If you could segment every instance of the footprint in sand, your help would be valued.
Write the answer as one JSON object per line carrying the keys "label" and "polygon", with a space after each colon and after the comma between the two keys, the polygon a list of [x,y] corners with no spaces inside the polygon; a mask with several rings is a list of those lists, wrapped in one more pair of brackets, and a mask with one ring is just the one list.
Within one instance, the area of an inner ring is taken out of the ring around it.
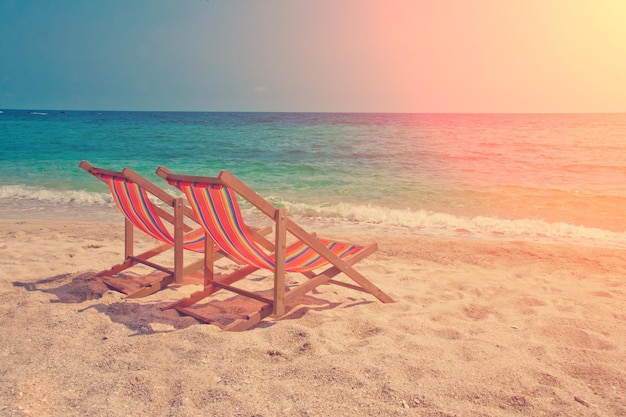
{"label": "footprint in sand", "polygon": [[493,309],[490,307],[472,303],[464,307],[463,310],[464,314],[469,318],[473,320],[481,320],[487,318],[492,312],[493,314]]}
{"label": "footprint in sand", "polygon": [[563,346],[576,347],[583,349],[604,350],[612,350],[616,349],[616,346],[600,337],[596,335],[591,334],[586,331],[579,328],[564,326],[545,326],[537,330],[538,334],[543,338],[551,341]]}

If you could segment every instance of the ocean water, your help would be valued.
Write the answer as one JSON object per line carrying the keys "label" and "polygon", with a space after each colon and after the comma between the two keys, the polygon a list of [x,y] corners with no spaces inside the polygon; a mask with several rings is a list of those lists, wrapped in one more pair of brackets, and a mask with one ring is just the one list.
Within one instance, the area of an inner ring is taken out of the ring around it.
{"label": "ocean water", "polygon": [[0,219],[39,219],[121,221],[104,185],[77,167],[83,158],[98,166],[117,170],[128,166],[164,187],[168,186],[153,173],[159,164],[181,174],[216,175],[222,168],[232,172],[276,205],[288,207],[290,214],[311,228],[372,233],[543,241],[626,248],[626,114],[363,114],[327,113],[262,113],[26,111],[4,109],[0,116]]}

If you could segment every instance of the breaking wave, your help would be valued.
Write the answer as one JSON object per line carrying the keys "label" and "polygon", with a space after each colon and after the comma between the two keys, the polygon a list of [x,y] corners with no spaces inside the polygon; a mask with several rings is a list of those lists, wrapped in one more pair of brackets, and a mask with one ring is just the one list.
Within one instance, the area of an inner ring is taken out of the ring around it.
{"label": "breaking wave", "polygon": [[40,201],[46,203],[63,204],[61,203],[84,204],[113,204],[112,199],[108,193],[102,193],[77,190],[55,190],[44,188],[19,185],[8,185],[4,186],[0,186],[0,199],[13,200],[27,200]]}
{"label": "breaking wave", "polygon": [[394,209],[372,205],[358,205],[343,203],[324,206],[316,206],[298,203],[282,202],[291,214],[320,221],[339,221],[364,225],[375,225],[381,228],[387,228],[393,233],[407,233],[434,236],[459,236],[480,238],[542,241],[626,248],[626,233],[576,225],[560,222],[549,222],[538,219],[505,219],[482,216],[466,217],[426,210]]}
{"label": "breaking wave", "polygon": [[[576,225],[560,222],[549,222],[538,219],[508,219],[483,216],[466,217],[428,210],[396,209],[369,204],[365,205],[345,203],[327,204],[309,204],[270,198],[273,204],[286,207],[291,215],[304,222],[314,230],[320,227],[335,229],[339,231],[345,230],[389,234],[405,234],[431,236],[462,237],[514,240],[525,240],[626,248],[626,233]],[[107,193],[78,190],[58,190],[18,185],[0,186],[0,207],[15,214],[26,215],[28,211],[20,212],[20,207],[27,207],[32,210],[33,203],[44,207],[53,208],[52,213],[61,220],[74,219],[77,213],[86,212],[97,213],[99,208],[108,208],[107,212],[117,216],[111,196]],[[260,218],[246,217],[250,222],[256,222]],[[252,212],[244,206],[245,215]]]}

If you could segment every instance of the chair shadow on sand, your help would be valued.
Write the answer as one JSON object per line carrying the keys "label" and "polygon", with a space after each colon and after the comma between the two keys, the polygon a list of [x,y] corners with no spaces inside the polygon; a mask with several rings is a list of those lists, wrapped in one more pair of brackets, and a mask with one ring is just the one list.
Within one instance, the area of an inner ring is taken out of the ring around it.
{"label": "chair shadow on sand", "polygon": [[[112,322],[121,324],[135,332],[132,336],[170,332],[203,323],[195,318],[180,314],[174,310],[163,310],[171,302],[130,302],[121,300],[110,304],[98,303],[76,310],[80,313],[92,309],[108,316]],[[74,274],[61,274],[31,282],[13,282],[14,286],[23,288],[27,291],[36,291],[54,295],[57,299],[51,299],[50,303],[78,304],[91,300],[98,300],[111,289],[92,272]],[[197,309],[199,314],[207,318],[205,322],[220,327],[226,326],[230,323],[258,310],[261,302],[240,295],[236,295],[225,299],[213,299],[205,303],[197,303],[192,308]],[[286,313],[279,321],[300,319],[310,311],[321,311],[335,308],[342,304],[344,309],[371,302],[364,300],[353,300],[347,303],[331,302],[308,293],[294,300],[286,306]],[[260,323],[259,328],[274,326],[274,321]]]}
{"label": "chair shadow on sand", "polygon": [[[13,282],[13,286],[18,287],[22,287],[27,291],[38,291],[55,295],[57,299],[52,299],[50,303],[64,303],[68,304],[75,303],[81,303],[88,300],[97,299],[101,298],[109,289],[106,284],[96,277],[94,273],[88,273],[76,274],[67,273],[57,275],[32,282],[23,282],[17,281]],[[49,287],[56,284],[58,286]]]}

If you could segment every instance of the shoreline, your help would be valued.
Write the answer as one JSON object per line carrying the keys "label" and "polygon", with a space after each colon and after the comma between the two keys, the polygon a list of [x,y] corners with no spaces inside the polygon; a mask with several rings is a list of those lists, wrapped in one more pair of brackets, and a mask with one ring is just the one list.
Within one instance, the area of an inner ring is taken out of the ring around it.
{"label": "shoreline", "polygon": [[[290,415],[312,416],[341,415],[473,416],[626,415],[626,345],[624,304],[626,300],[626,250],[564,244],[406,236],[385,236],[368,233],[332,233],[333,237],[365,243],[377,241],[380,251],[354,266],[397,301],[384,305],[369,296],[336,286],[323,286],[311,296],[319,303],[299,309],[281,320],[267,322],[245,333],[227,333],[158,307],[196,290],[195,286],[173,287],[139,300],[125,300],[121,294],[102,287],[83,285],[89,274],[120,262],[123,255],[123,223],[0,220],[0,263],[4,272],[0,278],[1,354],[0,414],[23,416],[86,415],[105,416],[142,415],[151,416],[212,414],[217,416]],[[137,234],[138,247],[151,244],[151,240]]]}
{"label": "shoreline", "polygon": [[[534,219],[503,219],[480,216],[472,217],[457,217],[444,213],[424,212],[422,217],[411,219],[404,223],[402,219],[368,218],[356,219],[354,212],[342,218],[322,215],[300,214],[296,211],[292,216],[296,221],[307,230],[340,234],[364,233],[380,236],[426,237],[452,239],[507,242],[519,241],[532,243],[566,245],[620,249],[626,249],[626,232],[621,230],[598,229],[593,227],[560,222],[552,223]],[[113,203],[105,205],[97,204],[74,204],[4,199],[0,199],[0,222],[27,221],[101,223],[123,223],[123,217]],[[265,224],[267,218],[257,213],[245,213],[246,219],[253,224]],[[384,213],[391,216],[399,213]]]}

